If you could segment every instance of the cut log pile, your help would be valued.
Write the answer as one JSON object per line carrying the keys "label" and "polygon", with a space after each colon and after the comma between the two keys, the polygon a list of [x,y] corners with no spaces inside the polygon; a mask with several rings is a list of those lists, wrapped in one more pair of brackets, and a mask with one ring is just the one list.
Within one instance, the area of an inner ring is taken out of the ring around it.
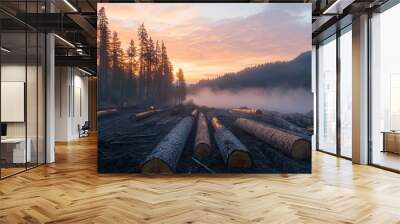
{"label": "cut log pile", "polygon": [[263,114],[261,110],[259,109],[243,108],[237,108],[235,109],[230,109],[234,112],[244,113],[248,114],[257,115],[261,115]]}
{"label": "cut log pile", "polygon": [[109,109],[98,111],[97,112],[97,116],[98,118],[102,118],[117,114],[118,112],[118,110],[114,108],[110,109]]}
{"label": "cut log pile", "polygon": [[159,109],[153,109],[151,110],[150,110],[134,114],[131,117],[130,115],[130,120],[133,121],[138,121],[149,117],[159,112],[161,112],[161,110]]}
{"label": "cut log pile", "polygon": [[197,125],[197,130],[196,135],[194,148],[194,152],[195,156],[199,158],[203,158],[209,155],[211,151],[211,143],[209,135],[209,131],[207,123],[207,120],[203,113],[199,113]]}
{"label": "cut log pile", "polygon": [[217,117],[212,117],[211,123],[214,129],[214,135],[217,145],[225,163],[228,167],[235,168],[248,168],[252,166],[253,162],[249,151],[232,132],[225,128],[220,122]]}
{"label": "cut log pile", "polygon": [[176,172],[176,167],[186,143],[188,137],[190,133],[194,120],[193,116],[187,116],[180,121],[164,138],[155,148],[152,152],[141,165],[141,169],[142,173],[166,173],[168,174]]}
{"label": "cut log pile", "polygon": [[281,151],[285,154],[295,159],[305,159],[311,157],[311,145],[309,141],[303,138],[293,135],[287,133],[277,129],[270,127],[258,122],[242,118],[240,118],[235,121],[235,125],[244,131],[254,136],[267,143],[273,147]]}

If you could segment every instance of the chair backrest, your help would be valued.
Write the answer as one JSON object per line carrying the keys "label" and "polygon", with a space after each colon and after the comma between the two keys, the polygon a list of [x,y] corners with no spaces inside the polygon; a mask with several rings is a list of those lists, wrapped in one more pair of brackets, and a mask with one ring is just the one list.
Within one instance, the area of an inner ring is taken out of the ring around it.
{"label": "chair backrest", "polygon": [[89,129],[90,127],[90,125],[89,121],[85,121],[84,126],[83,124],[82,129]]}

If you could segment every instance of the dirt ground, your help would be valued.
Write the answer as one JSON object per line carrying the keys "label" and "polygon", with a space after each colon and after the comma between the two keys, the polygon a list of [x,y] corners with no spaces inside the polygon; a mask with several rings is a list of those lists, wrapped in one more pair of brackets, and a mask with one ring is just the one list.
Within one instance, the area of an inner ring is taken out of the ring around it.
{"label": "dirt ground", "polygon": [[[305,114],[281,114],[277,112],[264,111],[263,115],[247,115],[240,113],[231,112],[230,110],[209,108],[198,108],[208,116],[217,116],[226,128],[232,131],[234,134],[249,150],[254,163],[252,168],[242,169],[231,169],[225,166],[213,136],[213,131],[209,123],[210,137],[212,144],[212,153],[205,159],[200,161],[210,169],[208,170],[193,160],[193,148],[197,123],[195,121],[190,134],[177,166],[177,173],[187,174],[196,173],[210,173],[210,170],[216,173],[311,173],[311,160],[295,160],[290,158],[263,142],[254,137],[247,134],[233,126],[233,122],[239,117],[243,117],[259,121],[310,140],[310,133],[305,129],[312,126],[312,118]],[[178,113],[172,113],[172,109],[166,109],[154,115],[142,120],[136,121],[130,121],[129,117],[135,113],[145,111],[145,107],[137,107],[120,111],[116,114],[99,118],[98,123],[98,170],[102,173],[135,173],[140,172],[140,165],[162,139],[182,118],[191,114],[192,108],[185,107]]]}

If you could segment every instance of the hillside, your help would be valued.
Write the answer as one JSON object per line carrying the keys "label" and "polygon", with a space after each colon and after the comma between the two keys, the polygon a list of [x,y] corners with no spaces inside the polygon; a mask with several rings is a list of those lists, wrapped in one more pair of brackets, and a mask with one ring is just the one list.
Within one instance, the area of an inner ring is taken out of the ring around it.
{"label": "hillside", "polygon": [[202,80],[197,84],[193,86],[193,90],[207,87],[216,90],[220,89],[227,90],[236,90],[248,88],[268,88],[291,89],[295,89],[299,88],[308,90],[311,86],[311,52],[305,52],[290,61],[261,64],[253,67],[246,68],[236,73],[228,73],[215,79],[209,80]]}

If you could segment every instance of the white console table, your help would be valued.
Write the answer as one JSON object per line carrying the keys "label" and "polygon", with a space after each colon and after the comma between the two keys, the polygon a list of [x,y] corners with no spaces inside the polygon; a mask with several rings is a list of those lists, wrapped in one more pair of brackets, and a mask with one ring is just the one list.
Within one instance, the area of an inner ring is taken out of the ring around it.
{"label": "white console table", "polygon": [[[8,150],[12,151],[12,163],[17,163],[15,164],[22,163],[31,162],[31,158],[32,156],[31,151],[31,147],[32,143],[30,138],[27,139],[23,138],[7,138],[5,139],[1,139],[2,151],[4,151]],[[7,147],[4,150],[3,147]],[[24,146],[27,145],[27,147]],[[28,144],[25,143],[27,142]]]}

